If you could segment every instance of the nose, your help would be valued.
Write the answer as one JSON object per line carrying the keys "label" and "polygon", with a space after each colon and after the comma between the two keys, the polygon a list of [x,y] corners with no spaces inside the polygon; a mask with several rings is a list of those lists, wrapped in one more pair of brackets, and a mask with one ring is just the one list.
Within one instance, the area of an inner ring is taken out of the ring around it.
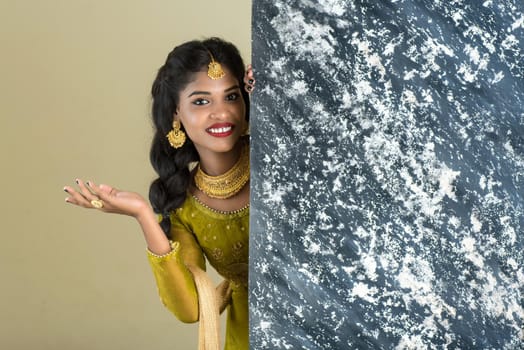
{"label": "nose", "polygon": [[222,120],[226,118],[229,114],[229,111],[227,105],[224,101],[218,101],[213,104],[213,107],[210,116],[211,117],[218,120]]}

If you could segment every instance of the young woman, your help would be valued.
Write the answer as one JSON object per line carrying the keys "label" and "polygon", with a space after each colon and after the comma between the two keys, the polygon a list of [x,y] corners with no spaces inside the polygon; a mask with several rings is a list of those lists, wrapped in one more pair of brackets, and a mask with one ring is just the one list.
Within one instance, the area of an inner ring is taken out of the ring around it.
{"label": "young woman", "polygon": [[[151,162],[159,177],[151,184],[149,196],[151,206],[140,194],[119,190],[110,186],[77,180],[78,187],[65,186],[64,190],[69,194],[66,202],[87,208],[95,208],[104,212],[128,215],[135,218],[141,226],[147,245],[148,256],[163,304],[183,322],[200,322],[200,349],[218,349],[218,311],[227,307],[227,323],[225,349],[248,349],[248,298],[247,289],[249,222],[249,138],[247,134],[249,114],[249,95],[254,85],[251,68],[246,73],[239,52],[233,45],[218,38],[212,38],[202,41],[191,41],[178,46],[169,54],[165,63],[159,70],[152,88],[152,114],[155,130],[150,156]],[[215,291],[205,272],[205,258],[226,279]]]}

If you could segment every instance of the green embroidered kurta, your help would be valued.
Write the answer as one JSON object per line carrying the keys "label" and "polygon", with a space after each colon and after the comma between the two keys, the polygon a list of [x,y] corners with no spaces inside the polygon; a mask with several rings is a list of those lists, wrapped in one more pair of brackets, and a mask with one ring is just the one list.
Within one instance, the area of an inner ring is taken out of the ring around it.
{"label": "green embroidered kurta", "polygon": [[225,350],[245,350],[249,349],[248,332],[248,296],[247,291],[248,269],[249,215],[249,207],[233,212],[219,212],[206,206],[193,196],[189,195],[182,206],[171,214],[171,231],[172,239],[178,247],[169,254],[160,257],[147,254],[157,283],[160,297],[165,306],[177,316],[182,322],[194,322],[198,320],[198,296],[193,278],[186,266],[191,265],[205,269],[205,261],[204,256],[220,275],[229,280],[232,291],[231,301],[227,309],[227,323],[225,345]]}

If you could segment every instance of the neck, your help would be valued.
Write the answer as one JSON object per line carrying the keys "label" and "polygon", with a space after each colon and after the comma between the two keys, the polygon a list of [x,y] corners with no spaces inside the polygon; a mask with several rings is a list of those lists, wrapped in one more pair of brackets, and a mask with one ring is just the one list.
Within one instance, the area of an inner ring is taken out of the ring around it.
{"label": "neck", "polygon": [[[248,146],[240,142],[235,148],[228,152],[229,157],[214,157],[213,163],[208,160],[205,164],[209,170],[204,169],[201,163],[197,168],[194,178],[195,186],[206,195],[211,198],[222,199],[227,199],[236,195],[244,188],[250,177],[249,151],[244,147]],[[227,161],[229,164],[219,164],[220,161]],[[240,153],[238,157],[234,157],[236,152]],[[208,172],[215,171],[215,174],[212,175]]]}
{"label": "neck", "polygon": [[221,175],[225,173],[232,168],[239,159],[243,143],[240,139],[231,152],[218,153],[206,152],[199,152],[200,162],[200,166],[202,170],[205,173],[211,176],[216,176]]}

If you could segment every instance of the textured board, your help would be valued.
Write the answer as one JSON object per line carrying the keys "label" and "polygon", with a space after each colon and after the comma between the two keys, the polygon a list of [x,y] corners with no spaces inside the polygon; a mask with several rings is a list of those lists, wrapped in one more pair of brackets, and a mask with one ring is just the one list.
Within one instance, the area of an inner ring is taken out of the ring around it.
{"label": "textured board", "polygon": [[253,62],[257,81],[252,110],[252,184],[250,262],[250,340],[252,349],[524,349],[524,6],[523,0],[489,1],[380,1],[321,0],[313,1],[253,0]]}

